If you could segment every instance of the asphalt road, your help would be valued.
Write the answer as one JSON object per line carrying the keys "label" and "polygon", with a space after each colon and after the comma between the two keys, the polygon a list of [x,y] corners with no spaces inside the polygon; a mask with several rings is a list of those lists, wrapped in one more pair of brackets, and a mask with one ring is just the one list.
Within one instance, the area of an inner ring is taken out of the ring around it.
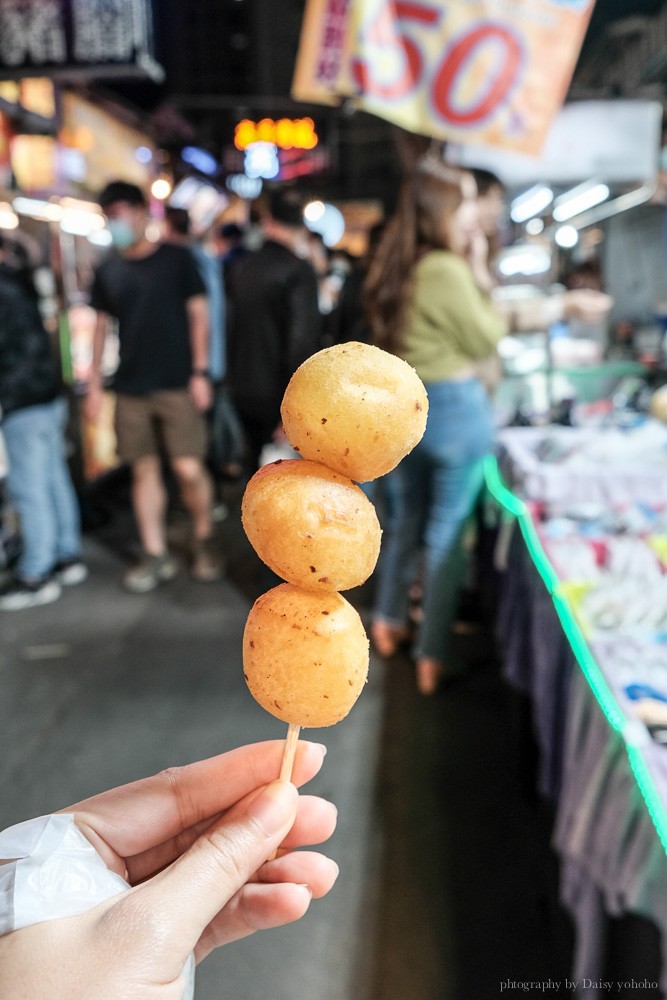
{"label": "asphalt road", "polygon": [[[555,870],[541,811],[522,792],[510,698],[490,653],[479,669],[442,696],[427,700],[416,695],[407,659],[384,664],[372,658],[369,682],[349,717],[336,727],[311,733],[329,747],[326,763],[312,788],[338,805],[340,823],[328,849],[342,868],[331,896],[314,903],[305,919],[296,925],[246,939],[208,958],[197,971],[196,1000],[488,1000],[499,995],[500,979],[564,977],[570,966],[554,908]],[[65,806],[96,791],[252,741],[283,736],[286,728],[259,708],[248,693],[242,674],[241,643],[244,621],[253,599],[274,582],[262,571],[239,526],[237,491],[229,492],[230,516],[217,527],[229,566],[227,580],[206,586],[190,580],[185,569],[174,582],[144,597],[124,594],[119,582],[135,540],[123,489],[108,508],[89,511],[86,550],[90,579],[51,606],[0,616],[0,827]],[[170,538],[177,553],[184,549],[187,525],[177,509],[171,516]],[[352,595],[364,618],[368,616],[369,594],[361,590]]]}

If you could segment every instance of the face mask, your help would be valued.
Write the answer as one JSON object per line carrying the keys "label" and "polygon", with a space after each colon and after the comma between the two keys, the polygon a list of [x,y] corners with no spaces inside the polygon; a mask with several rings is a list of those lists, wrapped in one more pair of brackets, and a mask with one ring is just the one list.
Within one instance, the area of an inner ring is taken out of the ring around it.
{"label": "face mask", "polygon": [[126,221],[119,219],[111,219],[107,224],[113,246],[121,250],[131,247],[136,241],[136,237],[133,229]]}

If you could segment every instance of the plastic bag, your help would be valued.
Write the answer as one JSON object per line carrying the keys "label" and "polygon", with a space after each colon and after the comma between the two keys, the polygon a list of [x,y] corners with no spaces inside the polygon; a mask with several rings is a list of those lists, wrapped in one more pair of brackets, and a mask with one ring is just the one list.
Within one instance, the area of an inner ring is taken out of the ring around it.
{"label": "plastic bag", "polygon": [[[109,898],[128,889],[129,885],[123,878],[108,869],[100,856],[74,823],[73,814],[64,813],[44,816],[18,824],[0,832],[0,935],[40,922],[83,913]],[[184,971],[188,985],[183,1000],[192,1000],[194,993],[194,959],[191,955]]]}

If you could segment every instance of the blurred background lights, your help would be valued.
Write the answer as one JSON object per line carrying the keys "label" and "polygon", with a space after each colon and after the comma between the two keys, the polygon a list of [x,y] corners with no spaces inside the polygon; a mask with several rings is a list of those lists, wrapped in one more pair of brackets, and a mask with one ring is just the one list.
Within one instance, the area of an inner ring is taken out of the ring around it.
{"label": "blurred background lights", "polygon": [[244,172],[249,178],[270,180],[276,178],[280,171],[280,166],[277,147],[273,143],[262,141],[256,141],[246,147],[244,157]]}
{"label": "blurred background lights", "polygon": [[[340,241],[345,231],[345,223],[344,218],[340,210],[330,203],[324,203],[319,200],[308,204],[304,210],[304,221],[309,229],[321,235],[326,246],[333,247]],[[314,212],[315,218],[311,218]]]}
{"label": "blurred background lights", "polygon": [[547,208],[553,200],[554,196],[552,189],[542,183],[532,187],[515,198],[511,203],[510,214],[512,220],[517,223],[524,222],[534,216],[539,214]]}
{"label": "blurred background lights", "polygon": [[227,177],[225,183],[228,189],[240,197],[251,200],[257,198],[261,194],[262,188],[262,180],[258,178],[253,178],[249,177],[244,174],[234,174]]}
{"label": "blurred background lights", "polygon": [[544,229],[544,221],[540,218],[532,218],[526,223],[525,230],[528,235],[539,235]]}
{"label": "blurred background lights", "polygon": [[153,157],[153,154],[150,148],[146,146],[138,146],[135,150],[135,157],[137,161],[143,164],[150,163]]}
{"label": "blurred background lights", "polygon": [[12,206],[15,212],[21,215],[25,215],[32,218],[44,221],[60,221],[62,210],[59,204],[55,202],[22,196],[18,196],[13,199]]}
{"label": "blurred background lights", "polygon": [[181,158],[200,172],[211,176],[216,174],[218,170],[218,163],[214,156],[205,150],[198,147],[190,146],[185,146],[181,152]]}
{"label": "blurred background lights", "polygon": [[606,200],[609,196],[610,190],[606,184],[593,181],[586,181],[557,198],[554,204],[553,217],[555,221],[562,222],[582,213]]}
{"label": "blurred background lights", "polygon": [[325,212],[325,206],[323,202],[318,200],[309,203],[305,206],[304,213],[304,218],[307,225],[314,224],[322,217]]}
{"label": "blurred background lights", "polygon": [[166,177],[158,177],[153,182],[151,186],[151,193],[154,198],[162,201],[168,198],[172,190],[172,184]]}
{"label": "blurred background lights", "polygon": [[112,239],[110,232],[106,229],[96,230],[89,233],[87,237],[90,243],[100,247],[107,247],[111,245]]}
{"label": "blurred background lights", "polygon": [[558,246],[567,249],[576,246],[579,236],[577,229],[571,225],[563,225],[556,230],[554,238]]}
{"label": "blurred background lights", "polygon": [[503,251],[497,268],[504,277],[513,277],[521,275],[528,277],[546,273],[551,268],[551,254],[547,248],[532,244],[524,243],[507,248]]}
{"label": "blurred background lights", "polygon": [[19,219],[9,203],[3,202],[0,205],[0,229],[10,230],[18,228],[19,223]]}

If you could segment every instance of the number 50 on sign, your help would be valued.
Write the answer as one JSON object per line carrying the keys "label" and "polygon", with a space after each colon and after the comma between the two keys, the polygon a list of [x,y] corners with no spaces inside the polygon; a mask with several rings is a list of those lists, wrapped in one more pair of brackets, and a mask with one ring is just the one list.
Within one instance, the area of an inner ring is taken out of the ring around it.
{"label": "number 50 on sign", "polygon": [[564,99],[595,0],[362,0],[308,0],[292,91],[296,99],[333,103],[342,95],[353,99],[363,108],[414,132],[465,143],[502,146],[537,156],[552,120]]}

